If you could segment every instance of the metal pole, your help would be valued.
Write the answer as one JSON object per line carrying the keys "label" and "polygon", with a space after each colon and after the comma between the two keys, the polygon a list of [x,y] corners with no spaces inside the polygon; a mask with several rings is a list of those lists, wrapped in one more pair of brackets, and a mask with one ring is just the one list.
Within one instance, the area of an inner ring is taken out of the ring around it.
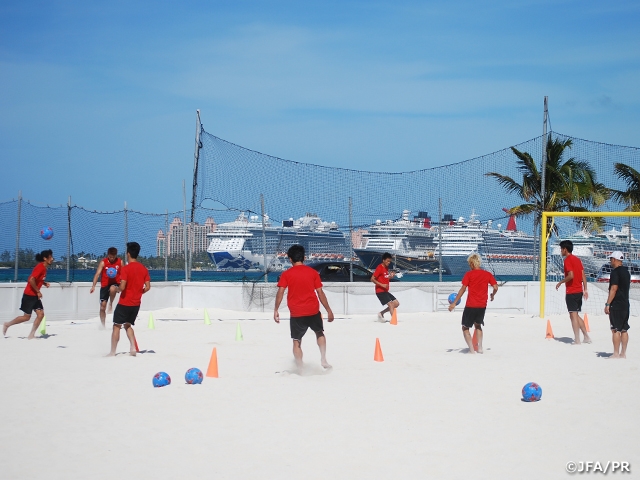
{"label": "metal pole", "polygon": [[544,318],[545,303],[546,283],[546,250],[547,244],[546,240],[547,226],[547,216],[546,212],[543,212],[541,218],[542,218],[541,227],[540,257],[542,274],[540,277],[540,317]]}
{"label": "metal pole", "polygon": [[188,242],[187,233],[186,210],[186,184],[184,179],[183,181],[183,231],[184,253],[185,275],[185,281],[189,282],[188,257]]}
{"label": "metal pole", "polygon": [[22,196],[21,191],[19,191],[18,200],[17,218],[16,239],[15,255],[14,278],[14,282],[17,282],[18,278],[19,262],[19,254],[20,236],[21,218],[21,214]]}
{"label": "metal pole", "polygon": [[128,214],[127,203],[125,200],[124,205],[124,241],[125,247],[123,253],[123,262],[126,262],[126,257],[128,238]]}
{"label": "metal pole", "polygon": [[71,196],[69,196],[68,201],[68,219],[67,242],[67,256],[66,277],[66,281],[70,283],[70,266],[71,244]]}
{"label": "metal pole", "polygon": [[200,139],[200,134],[202,129],[200,117],[200,112],[199,108],[196,112],[196,131],[195,144],[194,161],[193,184],[192,196],[191,215],[191,223],[195,222],[194,221],[194,215],[196,206],[197,184],[197,180],[199,161],[199,153],[202,146]]}
{"label": "metal pole", "polygon": [[349,237],[350,253],[350,257],[349,261],[350,265],[350,277],[349,281],[353,283],[353,253],[354,255],[353,248],[353,236],[352,213],[352,197],[349,197],[349,231],[350,239]]}
{"label": "metal pole", "polygon": [[168,281],[168,240],[169,230],[168,214],[168,210],[165,210],[165,228],[164,251],[164,260],[165,260],[164,264],[165,282]]}
{"label": "metal pole", "polygon": [[263,260],[264,282],[268,282],[267,265],[267,254],[266,237],[265,214],[265,210],[264,195],[260,194],[262,225],[263,254]]}
{"label": "metal pole", "polygon": [[442,282],[442,270],[443,266],[442,253],[442,226],[443,228],[442,221],[442,202],[440,197],[439,199],[439,254],[439,282]]}
{"label": "metal pole", "polygon": [[[544,213],[546,209],[546,175],[547,153],[547,148],[548,140],[547,135],[548,113],[548,97],[545,95],[544,100],[543,129],[543,135],[542,139],[543,143],[542,153],[541,174],[541,209]],[[538,272],[534,254],[534,266],[535,270],[534,279]],[[541,212],[536,212],[539,217]],[[541,236],[542,234],[542,226],[541,228]],[[542,238],[540,243],[542,246]],[[546,232],[546,225],[545,230]]]}

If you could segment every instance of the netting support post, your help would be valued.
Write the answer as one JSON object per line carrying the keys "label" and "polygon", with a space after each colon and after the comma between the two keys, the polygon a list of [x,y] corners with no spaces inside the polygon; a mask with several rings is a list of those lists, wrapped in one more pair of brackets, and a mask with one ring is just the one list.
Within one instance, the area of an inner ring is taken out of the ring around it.
{"label": "netting support post", "polygon": [[195,222],[194,218],[196,206],[197,198],[197,180],[199,164],[199,155],[202,144],[200,139],[200,135],[202,128],[200,116],[200,111],[198,108],[196,111],[196,125],[195,142],[194,163],[193,178],[192,193],[191,216],[191,223]]}
{"label": "netting support post", "polygon": [[262,226],[263,254],[263,260],[264,282],[266,283],[268,282],[267,257],[266,233],[265,216],[265,210],[264,195],[260,193],[260,195]]}
{"label": "netting support post", "polygon": [[127,259],[126,255],[128,239],[128,214],[127,203],[125,200],[124,205],[124,248],[125,246],[123,253],[123,263],[126,263],[126,259]]}
{"label": "netting support post", "polygon": [[[544,211],[546,204],[545,200],[546,192],[546,176],[547,154],[547,146],[548,140],[547,136],[548,114],[548,96],[544,96],[544,107],[543,122],[542,151],[541,174],[541,189],[540,187],[541,194],[542,210]],[[538,272],[536,266],[535,255],[534,258],[534,272]],[[542,226],[541,227],[541,237],[546,235],[542,233]],[[538,232],[536,227],[534,234]],[[542,238],[539,243],[542,245]],[[535,250],[535,244],[534,246],[534,252]],[[545,229],[546,231],[546,224]],[[545,243],[546,245],[546,238]]]}
{"label": "netting support post", "polygon": [[354,255],[353,248],[353,234],[352,211],[352,197],[349,197],[349,236],[350,256],[349,260],[350,268],[350,276],[349,281],[353,283],[353,253]]}
{"label": "netting support post", "polygon": [[67,241],[67,255],[66,276],[66,281],[70,283],[70,272],[71,250],[71,196],[69,196],[68,201],[68,218]]}
{"label": "netting support post", "polygon": [[164,252],[164,274],[165,282],[169,281],[168,280],[168,237],[169,233],[168,210],[165,210],[165,229]]}
{"label": "netting support post", "polygon": [[185,282],[189,282],[188,254],[188,239],[187,224],[186,201],[186,184],[183,178],[183,232],[184,254],[185,278]]}
{"label": "netting support post", "polygon": [[20,235],[21,220],[21,216],[22,194],[19,190],[18,199],[17,217],[16,238],[15,256],[14,277],[14,282],[17,282],[18,278],[19,264]]}
{"label": "netting support post", "polygon": [[442,199],[439,197],[438,210],[439,219],[438,223],[439,227],[438,227],[439,261],[439,282],[442,282],[442,269],[443,265],[442,256],[442,227],[443,229],[442,220]]}

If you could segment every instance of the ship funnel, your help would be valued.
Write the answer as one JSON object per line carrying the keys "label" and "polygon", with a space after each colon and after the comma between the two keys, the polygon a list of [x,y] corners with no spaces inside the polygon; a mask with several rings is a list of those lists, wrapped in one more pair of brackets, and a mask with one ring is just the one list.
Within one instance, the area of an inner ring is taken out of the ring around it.
{"label": "ship funnel", "polygon": [[[517,231],[516,220],[515,215],[510,214],[508,222],[506,229],[506,231],[513,231],[513,232]],[[509,214],[509,210],[505,208],[501,209],[506,213]]]}

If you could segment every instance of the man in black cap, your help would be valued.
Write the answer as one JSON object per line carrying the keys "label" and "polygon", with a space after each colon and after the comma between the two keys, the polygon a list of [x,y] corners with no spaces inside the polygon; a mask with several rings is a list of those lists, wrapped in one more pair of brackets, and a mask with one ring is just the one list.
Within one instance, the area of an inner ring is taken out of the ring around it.
{"label": "man in black cap", "polygon": [[609,284],[609,293],[607,301],[605,304],[605,314],[609,314],[614,350],[613,354],[611,358],[626,358],[626,352],[628,341],[628,329],[630,328],[628,323],[630,306],[629,302],[630,274],[627,267],[623,266],[623,253],[619,251],[614,251],[610,256],[610,260],[612,268]]}

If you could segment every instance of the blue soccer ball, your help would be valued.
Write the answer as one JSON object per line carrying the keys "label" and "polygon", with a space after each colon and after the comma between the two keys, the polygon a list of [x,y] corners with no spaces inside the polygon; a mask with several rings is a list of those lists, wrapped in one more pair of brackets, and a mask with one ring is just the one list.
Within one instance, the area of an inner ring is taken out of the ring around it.
{"label": "blue soccer ball", "polygon": [[197,368],[190,368],[185,374],[185,380],[187,384],[198,384],[202,383],[203,379],[203,374],[201,370]]}
{"label": "blue soccer ball", "polygon": [[117,273],[117,269],[114,267],[109,267],[106,269],[106,273],[107,277],[112,278],[112,279],[116,277]]}
{"label": "blue soccer ball", "polygon": [[41,230],[40,234],[43,240],[51,240],[53,236],[53,231],[51,227],[45,227]]}
{"label": "blue soccer ball", "polygon": [[538,384],[534,382],[530,382],[525,385],[522,389],[522,397],[524,401],[529,402],[535,402],[540,400],[542,395],[542,388]]}
{"label": "blue soccer ball", "polygon": [[[448,296],[448,300],[449,304],[451,304],[455,301],[457,294],[458,293],[452,293]],[[461,300],[457,300],[459,301],[455,304],[458,305],[461,303]]]}
{"label": "blue soccer ball", "polygon": [[163,387],[171,384],[171,379],[169,375],[167,373],[163,372],[159,372],[154,375],[153,380],[153,386],[157,388],[158,387]]}

